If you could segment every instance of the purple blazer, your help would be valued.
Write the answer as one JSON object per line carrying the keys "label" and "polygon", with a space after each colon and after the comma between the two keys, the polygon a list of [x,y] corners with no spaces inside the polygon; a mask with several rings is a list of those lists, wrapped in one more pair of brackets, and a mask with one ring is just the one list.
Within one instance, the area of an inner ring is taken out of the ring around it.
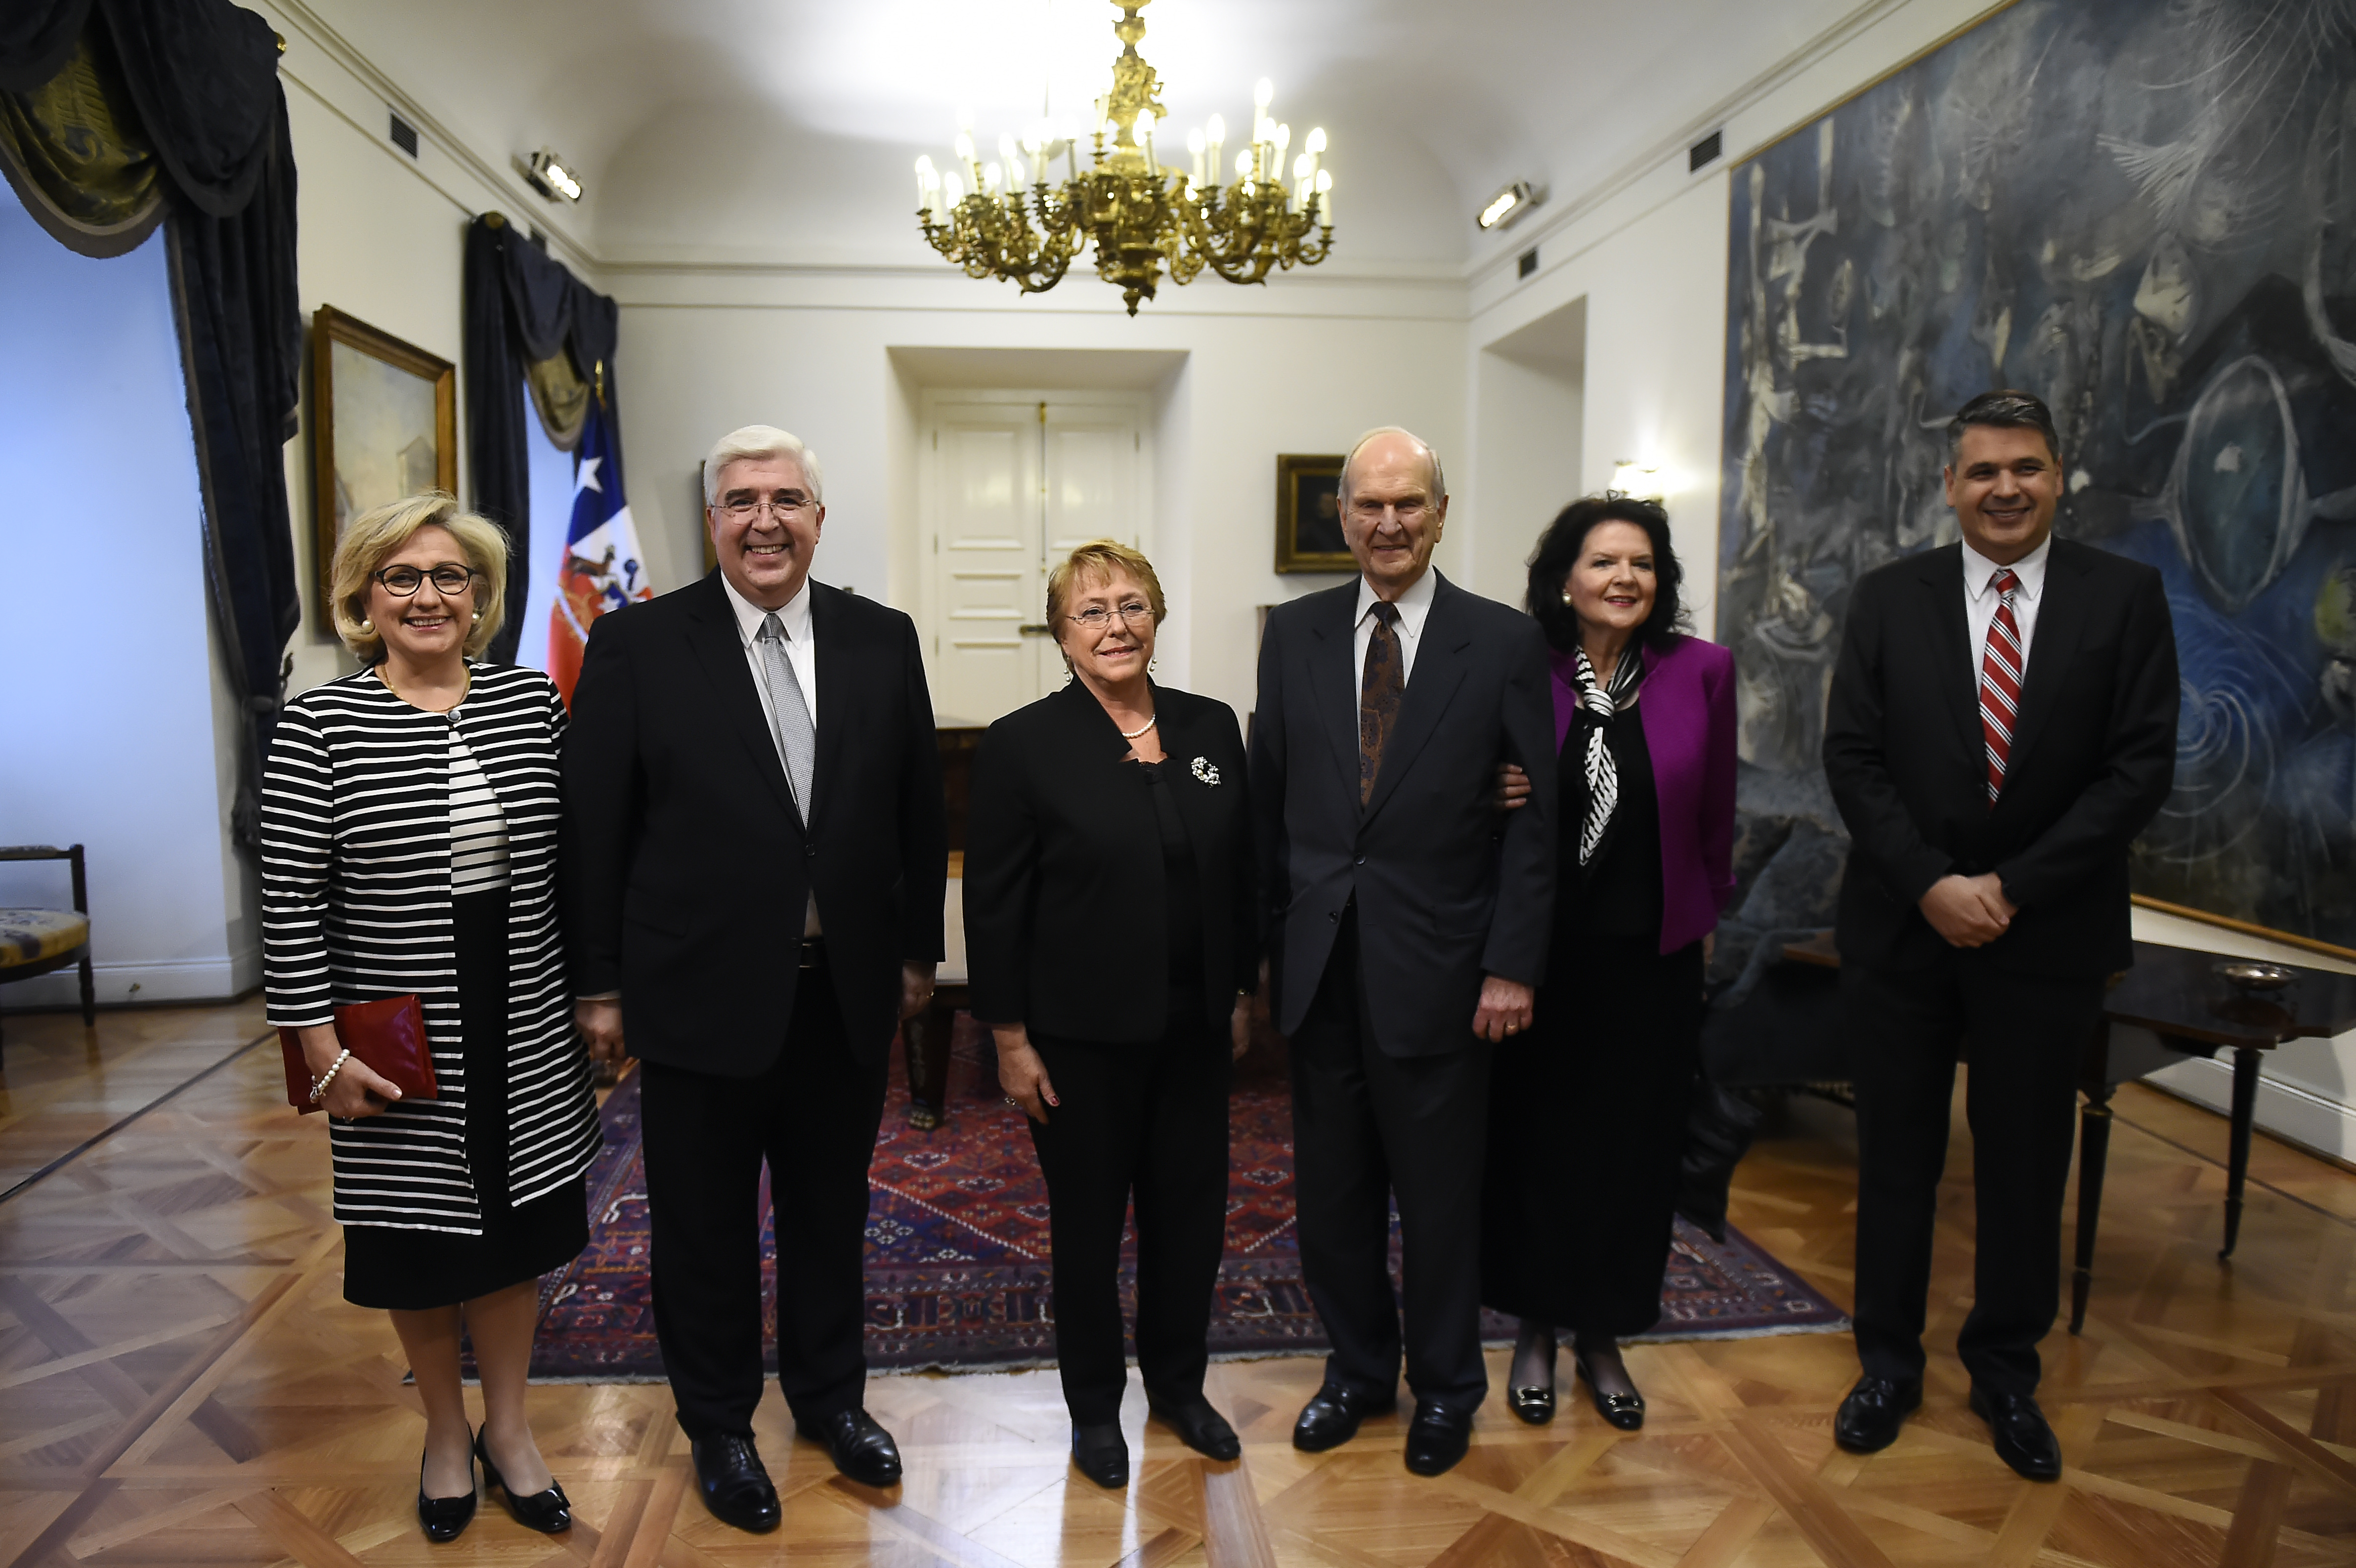
{"label": "purple blazer", "polygon": [[[1637,706],[1655,776],[1660,819],[1664,909],[1659,951],[1666,955],[1711,933],[1734,887],[1731,861],[1736,787],[1734,667],[1730,649],[1681,635],[1665,654],[1648,653]],[[1551,652],[1553,703],[1558,753],[1570,732],[1579,700],[1570,653]],[[1579,826],[1566,821],[1561,830],[1575,838]],[[1565,757],[1563,767],[1580,767],[1580,760]]]}

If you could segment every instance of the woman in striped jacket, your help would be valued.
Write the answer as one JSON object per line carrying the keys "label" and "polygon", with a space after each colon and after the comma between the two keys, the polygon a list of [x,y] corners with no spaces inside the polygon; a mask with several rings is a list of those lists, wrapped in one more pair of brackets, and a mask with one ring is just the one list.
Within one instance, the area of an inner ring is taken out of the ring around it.
{"label": "woman in striped jacket", "polygon": [[[431,492],[370,510],[348,525],[333,559],[332,612],[337,630],[367,668],[293,699],[279,720],[264,779],[262,836],[265,975],[271,1023],[296,1028],[331,1131],[336,1217],[346,1225],[345,1296],[356,1305],[390,1309],[428,1416],[417,1510],[430,1539],[454,1539],[476,1509],[475,1459],[520,1522],[551,1532],[570,1527],[569,1502],[541,1457],[525,1416],[524,1388],[537,1312],[536,1277],[577,1254],[587,1240],[583,1177],[601,1141],[586,1058],[573,1033],[555,901],[562,701],[544,674],[474,661],[500,624],[507,557],[505,536],[443,494]],[[333,1025],[334,1006],[412,993],[422,1000],[439,1097],[403,1103],[396,1087],[343,1051]],[[479,1436],[470,1429],[459,1378],[461,1329],[469,1334],[482,1378],[486,1419]]]}

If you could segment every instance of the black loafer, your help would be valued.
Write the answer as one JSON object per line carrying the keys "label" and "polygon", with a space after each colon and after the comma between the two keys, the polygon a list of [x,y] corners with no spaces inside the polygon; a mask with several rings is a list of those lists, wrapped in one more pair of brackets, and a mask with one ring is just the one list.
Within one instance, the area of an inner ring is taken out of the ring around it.
{"label": "black loafer", "polygon": [[1608,1424],[1621,1430],[1634,1431],[1643,1427],[1646,1407],[1641,1394],[1609,1392],[1602,1391],[1594,1379],[1584,1356],[1574,1354],[1574,1365],[1577,1376],[1587,1384],[1593,1406]]}
{"label": "black loafer", "polygon": [[1323,1452],[1336,1446],[1355,1436],[1362,1421],[1368,1416],[1385,1413],[1396,1408],[1396,1395],[1387,1396],[1363,1393],[1329,1381],[1306,1403],[1298,1419],[1292,1435],[1293,1446],[1304,1452]]}
{"label": "black loafer", "polygon": [[893,1437],[862,1408],[855,1408],[824,1417],[796,1421],[799,1433],[827,1446],[838,1470],[848,1477],[873,1488],[883,1488],[895,1485],[901,1479],[903,1465]]}
{"label": "black loafer", "polygon": [[1526,1424],[1539,1425],[1550,1424],[1555,1414],[1555,1393],[1551,1386],[1528,1386],[1509,1390],[1508,1406],[1513,1414]]}
{"label": "black loafer", "polygon": [[1129,1451],[1121,1430],[1117,1423],[1098,1425],[1074,1425],[1071,1452],[1074,1465],[1089,1479],[1104,1488],[1118,1489],[1127,1486],[1129,1479]]}
{"label": "black loafer", "polygon": [[700,1489],[708,1510],[723,1523],[749,1532],[763,1533],[776,1529],[782,1520],[778,1496],[749,1435],[723,1434],[693,1439],[692,1455]]}
{"label": "black loafer", "polygon": [[1833,1432],[1838,1446],[1854,1453],[1876,1453],[1895,1442],[1906,1415],[1921,1406],[1922,1387],[1919,1380],[1901,1381],[1869,1374],[1860,1378],[1839,1407]]}
{"label": "black loafer", "polygon": [[1440,1475],[1457,1463],[1467,1454],[1473,1418],[1473,1411],[1432,1401],[1419,1401],[1406,1440],[1405,1464],[1411,1472],[1427,1477]]}
{"label": "black loafer", "polygon": [[457,1497],[432,1498],[425,1493],[423,1480],[423,1458],[422,1455],[420,1483],[416,1504],[419,1521],[428,1540],[436,1543],[445,1543],[457,1538],[473,1520],[477,1509],[477,1493],[472,1489]]}
{"label": "black loafer", "polygon": [[1229,1423],[1203,1398],[1199,1396],[1191,1401],[1164,1403],[1149,1401],[1149,1412],[1173,1430],[1190,1448],[1215,1460],[1229,1461],[1241,1457],[1240,1441]]}
{"label": "black loafer", "polygon": [[519,1496],[509,1490],[487,1453],[484,1432],[477,1432],[474,1453],[481,1466],[487,1487],[498,1490],[510,1515],[528,1529],[551,1535],[570,1530],[573,1521],[569,1509],[569,1499],[561,1486],[552,1480],[549,1488],[536,1493]]}
{"label": "black loafer", "polygon": [[2024,1478],[2043,1482],[2058,1481],[2062,1472],[2062,1459],[2057,1437],[2031,1395],[1999,1392],[1975,1382],[1970,1392],[1969,1408],[1990,1425],[1996,1453]]}

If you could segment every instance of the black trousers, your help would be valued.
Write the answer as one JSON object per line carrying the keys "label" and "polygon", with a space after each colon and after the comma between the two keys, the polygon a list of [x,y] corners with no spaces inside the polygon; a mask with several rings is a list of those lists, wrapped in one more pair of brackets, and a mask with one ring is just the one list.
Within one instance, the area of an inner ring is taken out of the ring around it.
{"label": "black trousers", "polygon": [[[1408,1384],[1417,1398],[1473,1408],[1486,1396],[1487,1381],[1479,1335],[1481,1204],[1492,1049],[1465,1028],[1461,1048],[1428,1057],[1387,1057],[1362,1025],[1366,1008],[1355,907],[1348,909],[1312,1002],[1290,1045],[1299,1237],[1305,1283],[1332,1346],[1326,1380],[1382,1399],[1394,1393],[1404,1350]],[[1403,1242],[1404,1334],[1388,1270],[1389,1210],[1396,1198]]]}
{"label": "black trousers", "polygon": [[765,1157],[770,1172],[776,1248],[779,1384],[797,1418],[816,1419],[861,1406],[865,1375],[863,1253],[870,1195],[867,1179],[885,1090],[886,1061],[861,1063],[851,1051],[826,971],[804,969],[784,1047],[767,1071],[751,1079],[728,1078],[641,1062],[643,1134],[650,1221],[652,1295],[658,1338],[683,1428],[692,1436],[749,1432],[763,1384],[758,1181]]}
{"label": "black trousers", "polygon": [[1030,1129],[1046,1182],[1051,1208],[1052,1290],[1060,1375],[1068,1410],[1076,1425],[1116,1423],[1126,1384],[1122,1314],[1118,1291],[1120,1240],[1133,1194],[1137,1248],[1136,1356],[1150,1400],[1178,1404],[1201,1397],[1207,1366],[1207,1334],[1225,1232],[1228,1170],[1229,1041],[1196,1019],[1146,1045],[1090,1042],[1032,1036],[1060,1103]]}
{"label": "black trousers", "polygon": [[2028,976],[1999,969],[1974,952],[1959,949],[1926,970],[1844,970],[1844,998],[1856,1068],[1860,1157],[1855,1325],[1860,1360],[1866,1373],[1901,1381],[1920,1378],[1938,1185],[1945,1158],[1958,1047],[1969,1040],[1966,1114],[1974,1142],[1976,1230],[1975,1303],[1958,1334],[1958,1354],[1975,1381],[2004,1392],[2033,1392],[2041,1372],[2037,1345],[2052,1325],[2059,1301],[2062,1211],[2073,1142],[2075,1084],[2085,1045],[2100,1014],[2102,980]]}

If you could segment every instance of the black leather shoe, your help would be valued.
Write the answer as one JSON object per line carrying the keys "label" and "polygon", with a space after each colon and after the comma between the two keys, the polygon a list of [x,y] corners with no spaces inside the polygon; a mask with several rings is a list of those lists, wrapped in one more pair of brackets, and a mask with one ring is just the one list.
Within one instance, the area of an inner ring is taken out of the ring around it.
{"label": "black leather shoe", "polygon": [[1868,1374],[1860,1378],[1839,1407],[1834,1431],[1838,1446],[1854,1453],[1874,1453],[1885,1448],[1895,1441],[1906,1416],[1921,1405],[1922,1386],[1918,1379],[1901,1381]]}
{"label": "black leather shoe", "polygon": [[805,1436],[827,1445],[838,1471],[856,1481],[879,1489],[897,1484],[902,1475],[902,1461],[893,1437],[862,1408],[854,1408],[825,1417],[797,1421],[798,1430]]}
{"label": "black leather shoe", "polygon": [[1442,1474],[1461,1460],[1468,1451],[1473,1411],[1432,1401],[1419,1401],[1406,1440],[1405,1464],[1411,1472],[1427,1477]]}
{"label": "black leather shoe", "polygon": [[1089,1480],[1110,1490],[1126,1487],[1129,1480],[1129,1451],[1121,1430],[1117,1423],[1098,1425],[1074,1425],[1072,1440],[1072,1458],[1075,1465]]}
{"label": "black leather shoe", "polygon": [[1199,1396],[1189,1402],[1163,1403],[1149,1401],[1149,1412],[1172,1428],[1190,1448],[1215,1460],[1229,1461],[1241,1457],[1240,1441],[1229,1423],[1205,1399]]}
{"label": "black leather shoe", "polygon": [[1509,1390],[1508,1405],[1513,1414],[1526,1424],[1539,1425],[1550,1424],[1555,1414],[1555,1391],[1549,1386],[1528,1386]]}
{"label": "black leather shoe", "polygon": [[447,1498],[431,1498],[425,1493],[423,1480],[423,1458],[422,1455],[420,1485],[417,1499],[417,1514],[424,1533],[431,1542],[445,1543],[457,1538],[474,1519],[477,1506],[477,1493],[472,1489],[462,1495]]}
{"label": "black leather shoe", "polygon": [[1330,1450],[1355,1436],[1362,1421],[1367,1416],[1386,1413],[1396,1408],[1396,1396],[1381,1396],[1359,1392],[1329,1381],[1304,1405],[1291,1435],[1294,1447],[1309,1453]]}
{"label": "black leather shoe", "polygon": [[1990,1425],[1995,1451],[2015,1471],[2027,1479],[2050,1482],[2060,1479],[2063,1462],[2056,1435],[2031,1395],[1999,1392],[1975,1382],[1970,1392],[1969,1408]]}
{"label": "black leather shoe", "polygon": [[1634,1431],[1643,1427],[1646,1406],[1640,1393],[1606,1392],[1597,1383],[1583,1355],[1574,1354],[1574,1365],[1578,1377],[1588,1385],[1591,1402],[1598,1412],[1610,1424],[1621,1430]]}
{"label": "black leather shoe", "polygon": [[694,1439],[691,1453],[702,1498],[711,1513],[723,1523],[749,1532],[763,1533],[776,1529],[782,1520],[778,1496],[749,1435],[721,1434]]}
{"label": "black leather shoe", "polygon": [[474,1452],[482,1467],[486,1486],[498,1490],[510,1515],[528,1529],[552,1535],[569,1530],[573,1522],[569,1509],[569,1499],[560,1485],[552,1480],[550,1487],[537,1493],[519,1496],[509,1489],[487,1452],[484,1432],[477,1432]]}

